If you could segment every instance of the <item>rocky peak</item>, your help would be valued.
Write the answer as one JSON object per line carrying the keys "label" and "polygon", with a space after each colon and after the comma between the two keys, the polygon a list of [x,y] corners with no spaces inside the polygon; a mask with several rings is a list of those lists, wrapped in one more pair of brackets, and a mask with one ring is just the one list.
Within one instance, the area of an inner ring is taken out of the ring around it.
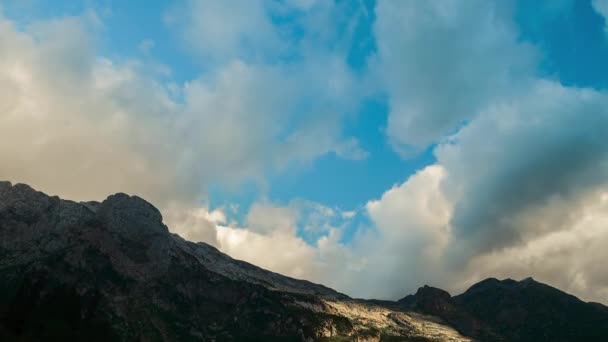
{"label": "rocky peak", "polygon": [[106,224],[109,230],[116,232],[126,237],[135,238],[139,238],[154,235],[169,235],[167,227],[162,223],[162,216],[159,210],[142,198],[121,193],[118,193],[110,196],[97,207],[93,207]]}
{"label": "rocky peak", "polygon": [[450,310],[453,304],[451,298],[451,296],[447,291],[426,285],[418,289],[415,295],[408,296],[398,301],[407,307],[419,310],[423,312],[438,315]]}
{"label": "rocky peak", "polygon": [[0,182],[0,197],[3,201],[0,201],[0,218],[4,218],[12,221],[16,221],[28,223],[34,222],[47,213],[50,207],[59,203],[59,198],[55,197],[50,197],[41,192],[36,191],[29,186],[24,184],[17,184],[13,185],[9,182]]}
{"label": "rocky peak", "polygon": [[[480,321],[466,311],[460,308],[454,298],[447,291],[426,285],[417,290],[416,295],[409,295],[398,301],[401,306],[407,309],[442,318],[456,328],[465,335],[476,337],[483,341],[487,340],[496,341],[503,341],[503,339],[492,331],[489,327],[484,326]],[[494,282],[490,279],[490,283]]]}
{"label": "rocky peak", "polygon": [[421,300],[431,299],[429,300],[448,300],[452,297],[447,291],[437,288],[426,285],[419,288],[415,296]]}

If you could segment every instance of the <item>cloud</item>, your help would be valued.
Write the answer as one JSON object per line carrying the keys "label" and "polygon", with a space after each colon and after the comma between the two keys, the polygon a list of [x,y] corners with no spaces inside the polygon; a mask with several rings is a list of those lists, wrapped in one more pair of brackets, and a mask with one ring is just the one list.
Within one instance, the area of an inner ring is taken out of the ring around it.
{"label": "cloud", "polygon": [[[598,261],[607,257],[605,246],[608,241],[608,201],[607,187],[581,196],[575,201],[564,202],[559,205],[555,203],[552,208],[548,208],[552,216],[556,210],[562,210],[568,213],[566,222],[557,222],[554,231],[530,239],[524,243],[486,253],[472,259],[466,272],[469,276],[462,279],[463,283],[490,276],[501,277],[523,278],[533,274],[536,279],[550,283],[568,292],[577,294],[588,300],[605,302],[608,297],[608,280]],[[538,213],[537,222],[554,219]],[[564,216],[563,211],[560,216]]]}
{"label": "cloud", "polygon": [[[568,88],[549,81],[540,81],[524,95],[516,100],[489,108],[453,137],[450,143],[440,145],[435,151],[439,163],[446,167],[450,176],[446,180],[444,188],[450,199],[456,205],[452,222],[455,235],[470,244],[469,252],[477,252],[508,246],[555,229],[555,223],[564,221],[566,217],[532,220],[526,217],[535,215],[538,209],[557,198],[574,199],[581,194],[603,185],[608,179],[608,149],[602,140],[608,123],[608,98],[605,94],[589,89]],[[570,214],[566,211],[561,211],[562,216]]]}
{"label": "cloud", "polygon": [[273,24],[269,11],[269,3],[261,0],[240,0],[228,2],[219,0],[188,0],[174,6],[165,16],[165,23],[177,30],[187,46],[206,59],[212,62],[219,62],[223,60],[242,59],[264,60],[278,54],[285,49],[280,34]]}
{"label": "cloud", "polygon": [[606,0],[592,0],[592,6],[596,13],[603,17],[605,24],[604,29],[607,34],[608,32],[608,1]]}
{"label": "cloud", "polygon": [[533,47],[517,41],[518,33],[510,19],[511,7],[505,2],[479,1],[449,1],[437,2],[381,1],[377,2],[375,30],[378,48],[377,68],[387,88],[390,108],[387,131],[388,136],[397,151],[405,155],[441,140],[444,136],[452,133],[467,121],[473,119],[483,107],[499,97],[518,96],[517,85],[527,81],[534,68],[536,57]]}
{"label": "cloud", "polygon": [[255,203],[250,209],[246,219],[246,223],[249,230],[255,232],[262,234],[270,234],[276,232],[282,232],[295,235],[295,231],[297,226],[297,212],[291,208],[276,206],[269,204]]}
{"label": "cloud", "polygon": [[[0,177],[17,182],[24,182],[44,191],[77,200],[103,199],[112,192],[125,192],[145,197],[166,211],[166,219],[188,238],[214,242],[213,224],[200,211],[206,209],[206,187],[211,182],[232,186],[249,179],[262,183],[267,172],[279,172],[289,165],[309,162],[322,155],[332,152],[344,158],[361,159],[366,155],[353,137],[342,137],[342,120],[358,105],[356,77],[339,54],[316,54],[293,63],[261,64],[234,58],[181,84],[170,79],[170,73],[144,61],[126,58],[116,61],[101,55],[95,46],[103,25],[93,11],[84,15],[40,20],[18,26],[9,19],[0,16],[0,85],[3,90],[0,96],[0,135],[4,141],[0,147]],[[199,227],[185,228],[197,222]]]}
{"label": "cloud", "polygon": [[[356,236],[354,244],[357,249],[352,252],[366,260],[365,272],[354,273],[352,283],[357,285],[352,290],[360,296],[371,296],[377,298],[399,298],[424,283],[437,283],[437,277],[443,273],[439,269],[443,249],[449,241],[450,233],[448,223],[452,212],[451,204],[445,199],[440,187],[446,174],[443,167],[434,165],[422,169],[401,184],[386,191],[381,198],[367,202],[366,209],[375,230]],[[385,285],[378,287],[378,282]]]}
{"label": "cloud", "polygon": [[[349,250],[339,242],[340,234],[340,227],[333,226],[330,221],[337,214],[332,210],[316,203],[295,201],[288,206],[280,206],[268,203],[257,203],[252,206],[247,216],[245,227],[235,227],[217,226],[217,238],[220,249],[235,258],[245,260],[270,270],[286,275],[298,278],[324,280],[324,284],[344,289],[344,277],[335,276],[344,272],[346,267],[352,264],[357,258],[348,254]],[[299,222],[302,218],[307,225],[302,229],[314,232],[323,232],[311,242],[307,241],[296,232],[301,228]]]}
{"label": "cloud", "polygon": [[215,246],[219,246],[219,242],[217,238],[217,226],[226,224],[227,219],[224,213],[219,208],[212,211],[205,207],[190,206],[177,202],[172,202],[164,207],[162,211],[163,221],[168,224],[171,232],[178,232],[181,236],[193,241],[198,242],[202,241],[211,244]]}
{"label": "cloud", "polygon": [[[134,67],[129,65],[117,66],[108,60],[97,57],[92,43],[94,34],[86,17],[68,17],[61,19],[36,23],[24,31],[19,31],[12,22],[0,17],[1,54],[0,63],[0,80],[3,91],[0,131],[3,141],[0,147],[0,156],[3,161],[0,172],[3,178],[29,183],[43,190],[80,199],[99,199],[110,191],[122,190],[150,195],[149,189],[158,194],[166,194],[170,191],[163,180],[168,173],[165,165],[152,155],[153,148],[163,149],[152,139],[159,130],[163,114],[173,112],[173,105],[158,85],[137,74]],[[144,113],[151,117],[147,124],[142,119],[142,126],[136,125],[135,118]],[[141,148],[147,143],[152,145],[149,151]],[[150,107],[150,101],[143,99],[156,99]],[[144,132],[143,127],[151,131]]]}
{"label": "cloud", "polygon": [[353,138],[341,138],[341,117],[356,103],[352,98],[354,80],[347,66],[338,57],[328,60],[317,59],[293,65],[252,65],[236,60],[181,85],[164,83],[146,72],[150,67],[137,59],[119,63],[98,55],[93,44],[95,36],[87,17],[69,17],[34,23],[21,31],[9,20],[1,18],[0,34],[3,38],[0,77],[2,84],[2,137],[3,177],[38,185],[41,189],[79,199],[97,199],[115,190],[141,194],[157,202],[177,197],[190,201],[198,200],[209,180],[237,182],[246,177],[260,177],[264,169],[278,169],[292,162],[307,162],[322,154],[334,152],[347,157],[359,158],[362,153]]}

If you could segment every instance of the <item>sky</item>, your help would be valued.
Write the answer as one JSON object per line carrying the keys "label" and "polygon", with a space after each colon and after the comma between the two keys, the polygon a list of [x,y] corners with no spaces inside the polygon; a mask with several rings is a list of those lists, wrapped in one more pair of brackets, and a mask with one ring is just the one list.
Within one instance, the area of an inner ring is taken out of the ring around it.
{"label": "sky", "polygon": [[608,37],[608,0],[493,1],[481,0],[402,1],[398,0],[182,0],[170,1],[66,0],[0,0],[0,179],[26,183],[42,191],[75,200],[100,200],[117,191],[140,196],[159,207],[170,230],[191,240],[210,243],[230,255],[280,273],[321,283],[355,297],[397,299],[428,283],[456,294],[485,277],[522,279],[530,276],[586,299],[608,303],[608,275],[601,262],[608,257]]}

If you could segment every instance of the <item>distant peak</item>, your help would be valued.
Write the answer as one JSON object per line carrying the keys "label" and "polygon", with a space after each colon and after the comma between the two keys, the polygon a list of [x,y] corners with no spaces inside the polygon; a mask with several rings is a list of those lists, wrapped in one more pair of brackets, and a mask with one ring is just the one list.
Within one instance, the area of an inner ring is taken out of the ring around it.
{"label": "distant peak", "polygon": [[123,193],[118,193],[108,196],[101,204],[102,206],[116,208],[120,208],[123,210],[131,210],[136,211],[141,214],[147,217],[156,218],[162,221],[162,217],[160,211],[151,204],[145,200],[137,196],[131,196],[127,194]]}
{"label": "distant peak", "polygon": [[21,183],[17,183],[13,185],[10,181],[1,181],[0,184],[0,190],[11,190],[16,193],[33,193],[37,192],[37,191],[33,189],[33,188],[26,184]]}
{"label": "distant peak", "polygon": [[519,283],[534,283],[536,282],[534,278],[530,277],[528,277],[519,281],[521,282]]}
{"label": "distant peak", "polygon": [[425,286],[419,288],[416,293],[416,298],[426,297],[426,298],[430,297],[434,297],[438,298],[447,299],[451,298],[451,295],[447,291],[427,285],[423,285]]}

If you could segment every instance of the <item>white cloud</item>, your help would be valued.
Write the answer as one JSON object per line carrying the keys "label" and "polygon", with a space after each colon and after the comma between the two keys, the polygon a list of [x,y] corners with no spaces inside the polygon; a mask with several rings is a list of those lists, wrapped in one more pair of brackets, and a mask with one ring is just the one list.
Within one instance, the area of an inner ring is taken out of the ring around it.
{"label": "white cloud", "polygon": [[[451,214],[451,204],[445,198],[440,187],[446,174],[442,167],[433,165],[419,171],[402,184],[394,187],[385,192],[380,199],[368,202],[366,209],[375,228],[374,231],[356,237],[355,245],[357,249],[352,252],[367,260],[365,271],[354,275],[356,279],[352,282],[358,286],[352,290],[362,296],[371,296],[381,298],[398,298],[426,283],[438,284],[438,277],[442,276],[443,270],[438,269],[441,265],[442,252],[450,238],[449,221]],[[378,282],[385,285],[378,287]]]}
{"label": "white cloud", "polygon": [[510,20],[511,9],[507,2],[449,0],[445,1],[378,1],[376,9],[375,31],[378,47],[378,70],[388,89],[390,110],[387,131],[388,137],[398,151],[405,155],[440,140],[447,134],[454,132],[460,125],[476,116],[479,110],[497,98],[517,95],[518,84],[525,82],[534,68],[535,54],[531,47],[517,41],[518,32]]}
{"label": "white cloud", "polygon": [[294,210],[290,208],[271,205],[272,204],[255,203],[250,209],[246,219],[246,223],[249,230],[255,232],[265,235],[277,232],[282,232],[291,235],[295,235],[298,217],[298,213]]}
{"label": "white cloud", "polygon": [[177,232],[183,237],[191,241],[198,242],[205,242],[216,246],[220,245],[217,239],[217,226],[222,225],[227,223],[225,214],[218,209],[209,212],[208,208],[193,206],[188,206],[181,203],[172,202],[164,207],[162,211],[163,220],[173,232]]}
{"label": "white cloud", "polygon": [[[170,191],[163,180],[168,174],[166,165],[152,155],[152,149],[161,147],[152,139],[161,127],[163,112],[173,113],[173,105],[160,86],[136,74],[134,66],[118,66],[96,56],[86,18],[69,17],[64,19],[37,23],[24,32],[18,31],[12,22],[0,17],[0,33],[2,44],[0,48],[0,81],[7,97],[1,98],[4,109],[1,116],[0,132],[3,142],[0,146],[0,157],[3,161],[0,171],[2,178],[29,183],[43,190],[77,199],[98,199],[112,191],[128,191],[148,195],[152,192],[162,194]],[[135,125],[135,117],[144,113],[150,116],[149,122],[142,121],[142,126]],[[153,147],[148,150],[142,148],[146,142]],[[150,98],[155,100],[152,106]],[[142,128],[150,129],[146,133]]]}
{"label": "white cloud", "polygon": [[314,270],[315,249],[308,244],[303,240],[288,232],[278,231],[273,232],[269,235],[261,234],[245,229],[225,227],[218,227],[218,239],[221,250],[235,258],[248,261],[262,267],[279,273],[298,278],[305,278],[309,279],[314,277],[315,269]]}

